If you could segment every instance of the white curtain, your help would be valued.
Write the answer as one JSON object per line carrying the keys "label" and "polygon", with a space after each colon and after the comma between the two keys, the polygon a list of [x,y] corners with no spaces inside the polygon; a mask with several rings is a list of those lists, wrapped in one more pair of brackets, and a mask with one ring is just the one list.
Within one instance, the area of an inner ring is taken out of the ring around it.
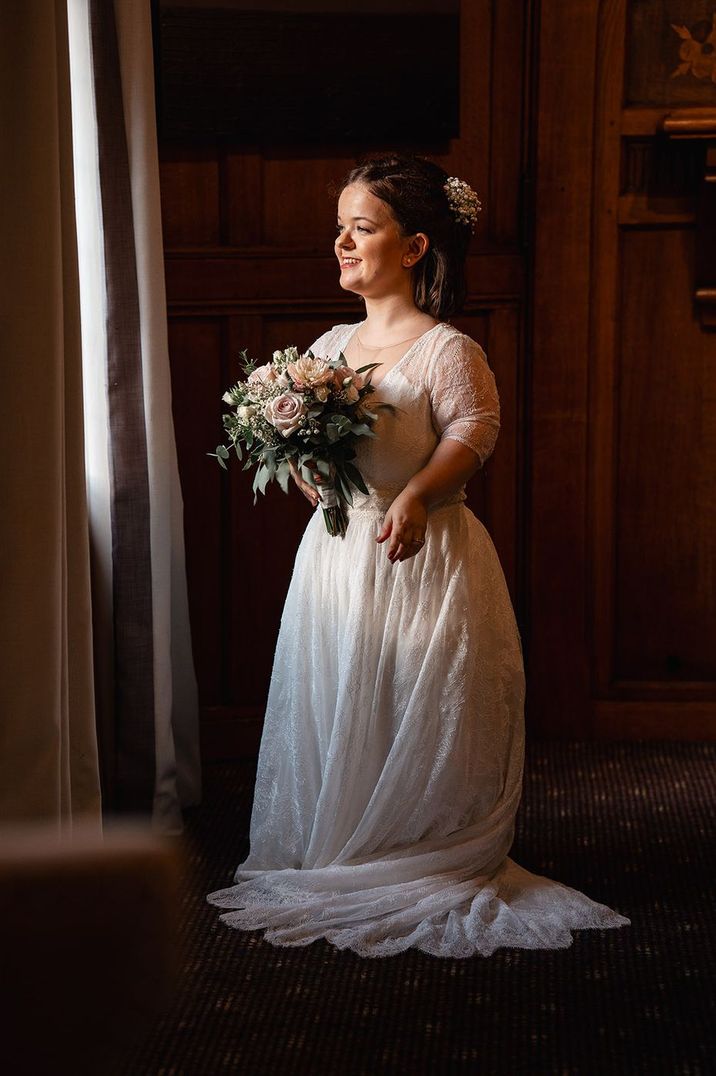
{"label": "white curtain", "polygon": [[141,0],[119,0],[115,4],[82,0],[68,0],[82,328],[87,485],[91,530],[97,702],[104,777],[110,806],[127,811],[151,810],[153,826],[161,832],[178,833],[183,829],[181,807],[201,801],[197,689],[191,652],[183,544],[183,510],[172,417],[155,119],[150,7]]}

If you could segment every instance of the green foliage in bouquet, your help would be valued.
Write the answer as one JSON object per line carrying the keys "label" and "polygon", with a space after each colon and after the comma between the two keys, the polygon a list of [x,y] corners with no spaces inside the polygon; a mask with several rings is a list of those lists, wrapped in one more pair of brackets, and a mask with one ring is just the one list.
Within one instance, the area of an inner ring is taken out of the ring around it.
{"label": "green foliage in bouquet", "polygon": [[366,398],[375,391],[366,375],[380,363],[373,363],[352,371],[342,352],[334,360],[316,357],[311,350],[301,355],[294,346],[280,351],[275,351],[271,362],[258,367],[249,359],[246,350],[240,352],[246,379],[238,382],[224,394],[223,400],[233,408],[222,417],[229,444],[218,445],[215,453],[210,453],[225,470],[232,448],[245,469],[256,466],[253,484],[255,505],[259,493],[264,494],[269,482],[276,480],[284,492],[288,492],[291,461],[308,484],[317,489],[313,475],[307,463],[313,460],[322,478],[320,493],[334,489],[339,502],[353,505],[352,486],[368,494],[363,477],[354,462],[358,438],[376,436],[372,428],[378,417],[376,411],[382,408],[395,412],[393,405],[384,402],[371,411]]}

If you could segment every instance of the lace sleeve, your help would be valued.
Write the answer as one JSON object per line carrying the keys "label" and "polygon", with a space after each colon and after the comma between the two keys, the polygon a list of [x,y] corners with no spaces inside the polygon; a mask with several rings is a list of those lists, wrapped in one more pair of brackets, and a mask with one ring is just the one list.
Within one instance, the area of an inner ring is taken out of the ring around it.
{"label": "lace sleeve", "polygon": [[459,334],[438,352],[431,366],[429,385],[434,426],[442,441],[446,438],[456,439],[471,448],[477,455],[482,466],[492,453],[500,427],[500,413],[499,398],[494,377],[481,346],[465,334]]}

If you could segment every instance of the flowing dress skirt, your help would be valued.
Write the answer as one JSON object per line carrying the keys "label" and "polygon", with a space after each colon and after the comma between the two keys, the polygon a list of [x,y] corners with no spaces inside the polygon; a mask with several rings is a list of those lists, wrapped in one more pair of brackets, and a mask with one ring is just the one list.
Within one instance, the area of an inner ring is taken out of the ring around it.
{"label": "flowing dress skirt", "polygon": [[463,503],[446,504],[431,511],[425,544],[418,555],[393,564],[387,559],[387,542],[376,544],[385,510],[367,503],[351,511],[346,537],[330,538],[317,509],[302,536],[282,616],[260,749],[250,832],[250,855],[236,868],[232,885],[206,895],[209,902],[225,910],[220,917],[231,928],[263,931],[273,945],[301,946],[321,938],[366,957],[388,956],[413,947],[442,958],[490,955],[497,947],[564,948],[572,943],[571,929],[620,927],[631,920],[578,891],[519,867],[509,856],[521,793],[524,756],[524,677],[520,639],[501,565],[485,527]]}

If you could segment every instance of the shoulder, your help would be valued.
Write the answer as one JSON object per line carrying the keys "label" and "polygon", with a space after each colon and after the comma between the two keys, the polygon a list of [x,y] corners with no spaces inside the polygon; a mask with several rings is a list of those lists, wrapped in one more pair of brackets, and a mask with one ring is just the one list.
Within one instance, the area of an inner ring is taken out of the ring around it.
{"label": "shoulder", "polygon": [[428,366],[428,381],[458,375],[464,376],[466,373],[481,374],[491,373],[484,348],[476,340],[448,323],[442,323],[442,330],[436,334],[430,362]]}
{"label": "shoulder", "polygon": [[341,346],[360,322],[342,323],[334,325],[318,337],[310,346],[307,350],[311,350],[314,354],[318,355],[321,349],[331,349],[336,346]]}

